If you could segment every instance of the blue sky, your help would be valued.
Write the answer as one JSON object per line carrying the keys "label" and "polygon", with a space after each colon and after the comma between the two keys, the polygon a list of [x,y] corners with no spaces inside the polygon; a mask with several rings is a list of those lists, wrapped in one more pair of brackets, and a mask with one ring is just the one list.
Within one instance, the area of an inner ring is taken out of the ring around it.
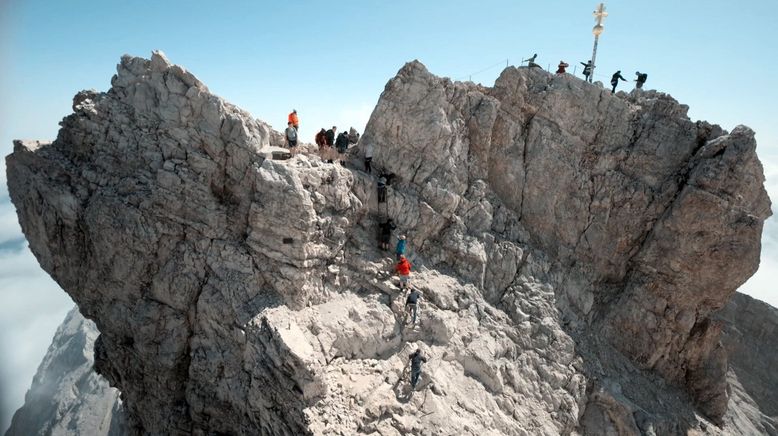
{"label": "blue sky", "polygon": [[[591,55],[594,1],[362,1],[329,2],[310,0],[275,2],[245,1],[84,1],[0,0],[0,156],[11,152],[11,138],[54,138],[61,118],[69,113],[73,94],[82,89],[106,90],[122,53],[149,57],[151,50],[162,49],[172,61],[192,71],[216,93],[280,129],[292,107],[300,113],[302,138],[310,140],[319,126],[363,127],[385,84],[407,60],[420,59],[433,73],[458,79],[475,81],[491,85],[507,59],[513,65],[537,51],[540,65],[555,65],[562,59],[574,66]],[[690,107],[690,117],[720,124],[728,130],[741,123],[755,129],[771,195],[778,199],[778,126],[775,107],[778,93],[771,79],[776,67],[778,1],[750,0],[746,5],[724,0],[639,2],[620,0],[606,2],[609,13],[598,51],[598,79],[605,81],[616,69],[632,80],[637,69],[649,74],[646,87],[666,91]],[[4,162],[0,165],[0,350],[15,350],[0,359],[4,412],[17,408],[54,331],[72,303],[40,269],[24,245],[5,186]],[[778,228],[769,220],[763,241],[763,263],[757,274],[742,290],[778,306],[778,295],[771,284],[778,282]],[[5,422],[0,411],[0,429]]]}

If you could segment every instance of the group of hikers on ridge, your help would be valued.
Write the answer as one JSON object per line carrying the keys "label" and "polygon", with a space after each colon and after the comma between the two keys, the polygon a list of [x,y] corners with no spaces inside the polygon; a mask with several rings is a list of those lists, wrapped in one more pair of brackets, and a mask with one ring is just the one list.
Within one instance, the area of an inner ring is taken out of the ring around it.
{"label": "group of hikers on ridge", "polygon": [[[624,81],[628,81],[621,74],[621,70],[618,70],[612,75],[610,83],[612,87],[612,93],[615,93],[619,80]],[[584,79],[588,81],[593,69],[593,65],[591,60],[588,61],[579,63],[584,66],[582,72]],[[636,83],[636,89],[642,89],[647,79],[647,74],[638,71],[634,74],[638,77],[634,80]],[[536,52],[534,55],[529,58],[522,61],[523,62],[528,62],[528,67],[533,68],[541,68],[541,66],[535,62],[538,56]],[[570,65],[563,60],[559,62],[556,74],[566,74],[566,70]]]}
{"label": "group of hikers on ridge", "polygon": [[348,133],[344,131],[338,134],[337,131],[337,126],[332,126],[332,128],[327,130],[323,128],[316,134],[314,140],[319,149],[319,153],[322,159],[329,163],[333,163],[336,158],[342,166],[345,166],[344,156],[350,145],[357,144],[359,140],[359,134],[352,126]]}

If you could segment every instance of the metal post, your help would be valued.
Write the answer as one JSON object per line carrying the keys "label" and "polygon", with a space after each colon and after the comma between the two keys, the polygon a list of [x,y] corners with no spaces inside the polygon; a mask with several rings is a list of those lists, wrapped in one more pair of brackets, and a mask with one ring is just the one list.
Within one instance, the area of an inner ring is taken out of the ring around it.
{"label": "metal post", "polygon": [[604,30],[603,19],[609,15],[605,10],[605,6],[604,3],[600,3],[597,8],[593,13],[596,23],[592,30],[592,32],[595,38],[594,41],[592,58],[591,59],[591,69],[589,77],[590,84],[593,80],[596,63],[595,65],[599,37]]}

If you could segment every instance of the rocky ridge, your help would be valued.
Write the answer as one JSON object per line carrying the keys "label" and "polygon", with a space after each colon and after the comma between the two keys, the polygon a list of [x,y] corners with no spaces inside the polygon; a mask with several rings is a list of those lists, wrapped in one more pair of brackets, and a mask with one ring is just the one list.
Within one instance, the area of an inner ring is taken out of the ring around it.
{"label": "rocky ridge", "polygon": [[[718,342],[722,325],[710,317],[758,267],[762,222],[771,214],[752,132],[743,126],[727,133],[717,126],[688,120],[685,107],[666,95],[651,91],[613,94],[572,77],[508,67],[492,88],[434,77],[418,61],[407,64],[388,84],[352,157],[357,161],[364,146],[374,147],[374,167],[395,174],[386,211],[409,237],[415,268],[413,283],[425,293],[420,326],[402,325],[402,296],[388,273],[392,261],[374,248],[375,225],[380,216],[372,176],[303,154],[285,162],[263,159],[258,150],[279,141],[270,127],[212,94],[192,75],[155,52],[150,60],[124,56],[108,93],[81,92],[53,144],[18,142],[8,161],[9,189],[25,233],[38,260],[99,327],[94,366],[127,398],[128,433],[177,434],[577,434],[683,434],[694,429],[714,433],[739,431],[727,425],[726,349]],[[419,346],[430,358],[419,391],[411,392],[404,374],[408,354]]]}

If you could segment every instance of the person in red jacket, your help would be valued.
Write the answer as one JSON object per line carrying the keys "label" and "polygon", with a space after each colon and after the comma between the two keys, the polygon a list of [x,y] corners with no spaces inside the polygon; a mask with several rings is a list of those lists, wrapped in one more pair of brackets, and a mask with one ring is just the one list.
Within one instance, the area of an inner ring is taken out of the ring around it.
{"label": "person in red jacket", "polygon": [[292,109],[294,110],[288,115],[288,123],[291,123],[294,128],[299,132],[299,120],[296,109]]}
{"label": "person in red jacket", "polygon": [[400,277],[400,288],[403,289],[407,288],[409,285],[409,277],[411,268],[411,264],[404,255],[401,255],[399,261],[396,266],[396,270]]}

